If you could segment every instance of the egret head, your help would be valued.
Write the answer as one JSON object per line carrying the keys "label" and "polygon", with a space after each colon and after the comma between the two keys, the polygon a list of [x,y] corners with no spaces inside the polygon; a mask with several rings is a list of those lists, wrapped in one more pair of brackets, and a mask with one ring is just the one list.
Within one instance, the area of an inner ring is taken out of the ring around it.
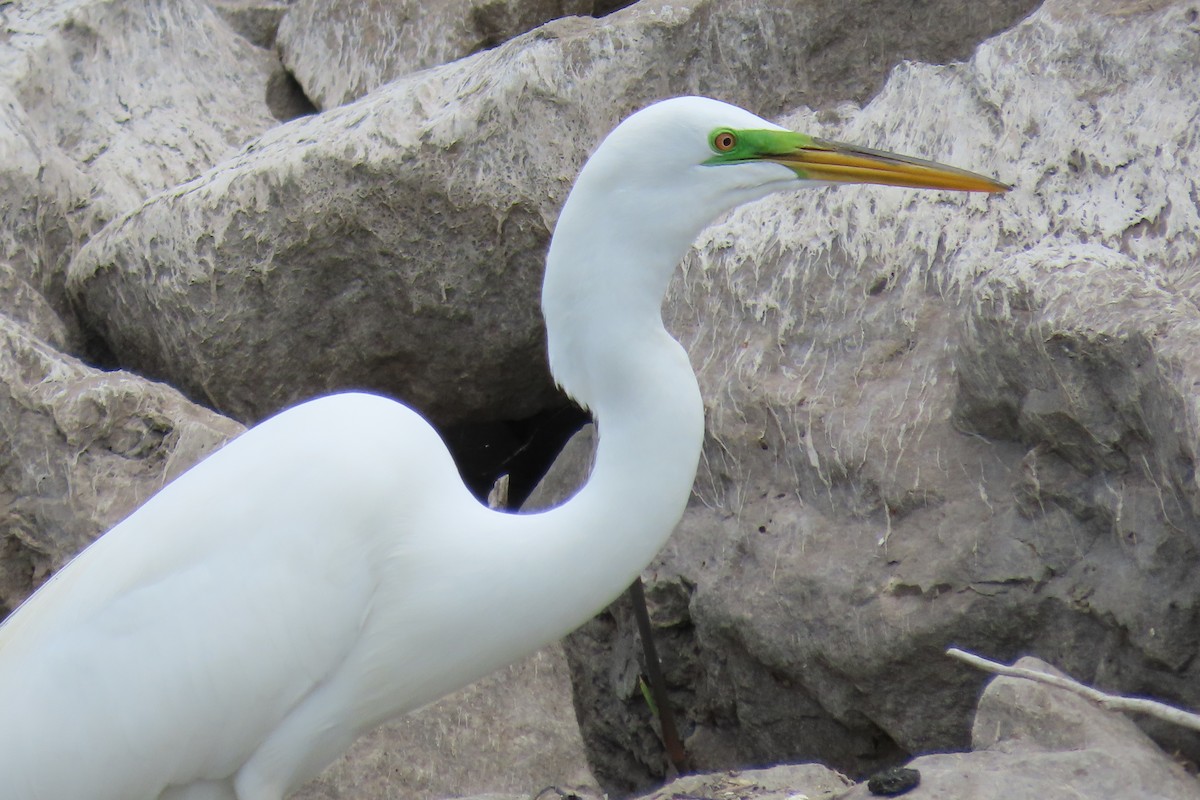
{"label": "egret head", "polygon": [[642,198],[659,207],[659,215],[677,208],[706,223],[728,209],[779,190],[843,183],[871,183],[905,187],[984,192],[1004,192],[1010,187],[981,175],[914,158],[826,140],[787,130],[740,108],[708,98],[684,97],[659,102],[630,116],[611,133],[589,162],[580,180],[611,186],[624,199]]}
{"label": "egret head", "polygon": [[660,305],[673,271],[702,228],[732,208],[782,190],[843,183],[868,183],[959,191],[1000,192],[1010,188],[984,176],[922,160],[828,141],[788,130],[734,106],[707,98],[685,97],[659,102],[632,115],[611,132],[584,166],[560,215],[548,254],[542,303],[550,338],[549,348],[552,371],[562,386],[583,403],[592,395],[582,364],[600,362],[599,350],[628,348],[653,323],[661,327]]}

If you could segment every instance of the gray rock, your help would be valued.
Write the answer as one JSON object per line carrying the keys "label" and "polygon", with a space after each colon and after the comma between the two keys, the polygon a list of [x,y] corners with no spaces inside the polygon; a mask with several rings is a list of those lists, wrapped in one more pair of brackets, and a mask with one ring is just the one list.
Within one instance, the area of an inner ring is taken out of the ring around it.
{"label": "gray rock", "polygon": [[536,292],[547,225],[538,207],[510,185],[492,185],[490,198],[463,194],[434,177],[443,171],[469,184],[474,173],[456,140],[471,128],[466,120],[440,119],[419,126],[402,94],[384,93],[355,105],[279,127],[236,159],[190,183],[160,195],[91,240],[73,263],[70,280],[83,312],[123,364],[180,386],[187,394],[243,420],[255,420],[306,397],[342,387],[377,389],[403,398],[442,423],[482,413],[521,418],[548,404],[553,395],[544,360]]}
{"label": "gray rock", "polygon": [[40,292],[35,289],[9,264],[0,262],[0,314],[21,327],[29,334],[60,350],[68,349],[71,336],[66,325]]}
{"label": "gray rock", "polygon": [[654,792],[641,796],[641,800],[672,800],[676,798],[710,798],[718,800],[831,800],[842,795],[846,788],[852,786],[852,782],[841,774],[819,764],[786,764],[766,769],[749,769],[718,773],[688,775],[676,778]]}
{"label": "gray rock", "polygon": [[[40,294],[69,329],[69,335],[78,341],[83,335],[74,324],[64,286],[67,264],[90,231],[90,224],[81,212],[89,204],[94,184],[39,128],[25,111],[15,94],[6,86],[0,86],[0,147],[5,157],[0,160],[0,259],[11,266],[13,278],[21,281]],[[13,296],[2,301],[6,311],[14,312],[18,303],[26,305],[31,301]]]}
{"label": "gray rock", "polygon": [[[1196,800],[1200,795],[1200,783],[1154,745],[1134,724],[1117,713],[1105,711],[1069,692],[1020,679],[996,678],[990,682],[980,699],[974,722],[971,752],[936,754],[919,757],[907,766],[920,772],[920,786],[902,796],[923,800],[1010,800],[1015,797],[1051,800],[1109,800],[1114,797],[1154,798],[1158,800]],[[811,799],[865,800],[875,797],[864,782],[853,786],[847,778],[820,765],[806,764],[724,773],[689,775],[641,797],[647,800],[686,797],[746,800],[804,798]],[[1035,658],[1024,658],[1018,666],[1059,675],[1063,674]]]}
{"label": "gray rock", "polygon": [[[777,92],[792,92],[790,103],[823,104],[833,100],[864,99],[879,87],[886,70],[903,58],[941,61],[965,57],[977,41],[1013,23],[1037,4],[1012,0],[991,0],[966,7],[949,1],[914,5],[880,0],[857,4],[852,13],[834,0],[764,4],[753,0],[715,2],[708,0],[620,2],[465,0],[433,4],[402,0],[374,3],[301,1],[289,11],[279,31],[282,58],[320,108],[329,108],[350,102],[403,75],[464,57],[568,14],[614,15],[589,25],[597,44],[616,34],[605,55],[631,67],[631,76],[661,80],[666,63],[688,71],[711,63],[706,93],[737,100],[739,88],[777,75]],[[622,30],[632,25],[664,46],[659,58],[642,60],[622,52]],[[670,34],[681,18],[691,20],[691,38],[677,38]],[[675,88],[679,94],[696,89]]]}
{"label": "gray rock", "polygon": [[[602,20],[563,19],[496,49],[400,80],[354,104],[280,127],[244,153],[188,184],[157,196],[92,239],[71,266],[71,287],[83,313],[122,364],[178,386],[191,396],[242,420],[253,420],[308,396],[347,386],[377,389],[403,398],[441,423],[526,417],[558,401],[547,374],[537,299],[545,247],[559,206],[584,155],[624,114],[659,96],[696,91],[729,97],[768,112],[808,96],[825,76],[805,60],[818,50],[832,58],[805,2],[768,14],[760,4],[742,0],[713,13],[711,3],[639,5]],[[726,40],[735,42],[717,63],[708,56]],[[771,46],[781,36],[797,44],[787,49]],[[896,30],[911,30],[907,10]],[[794,80],[764,80],[765,75],[799,76]]]}
{"label": "gray rock", "polygon": [[[1105,800],[1115,797],[1154,798],[1164,800],[1195,800],[1200,797],[1200,783],[1158,748],[1131,721],[1117,713],[1102,710],[1081,697],[1059,689],[1021,679],[1000,677],[991,681],[980,700],[972,731],[973,752],[922,756],[908,765],[921,773],[920,791],[910,796],[933,800],[1009,800],[1013,798],[1044,798],[1048,800]],[[1062,676],[1059,671],[1034,658],[1022,658],[1018,666]],[[843,796],[845,800],[865,800],[871,796],[862,784]]]}
{"label": "gray rock", "polygon": [[523,507],[523,511],[535,511],[556,506],[568,500],[586,480],[591,471],[595,448],[595,425],[590,422],[570,438],[546,474],[527,499]]}
{"label": "gray rock", "polygon": [[271,48],[275,46],[278,29],[283,16],[293,4],[291,0],[208,0],[209,3],[234,31],[259,48]]}
{"label": "gray rock", "polygon": [[301,0],[289,9],[279,30],[278,46],[282,60],[317,106],[324,109],[344,105],[401,76],[458,59],[499,44],[551,20],[562,17],[571,3],[560,0],[447,0],[438,3],[404,0],[364,3],[351,0]]}
{"label": "gray rock", "polygon": [[0,318],[0,499],[0,618],[8,613],[67,560],[195,462],[242,430],[238,424],[188,403],[177,391],[126,373],[103,373],[57,352],[5,317]]}
{"label": "gray rock", "polygon": [[15,154],[0,169],[0,256],[28,272],[30,281],[64,317],[70,308],[62,289],[66,264],[82,240],[114,216],[139,204],[146,196],[186,180],[226,156],[273,123],[263,97],[275,59],[234,34],[202,0],[166,0],[150,4],[133,0],[54,0],[50,2],[6,4],[0,8],[0,20],[7,32],[0,49],[0,141]]}
{"label": "gray rock", "polygon": [[[663,609],[661,648],[694,765],[700,769],[816,758],[856,774],[899,761],[907,754],[965,748],[981,679],[940,656],[953,643],[1001,657],[1034,651],[1101,687],[1200,708],[1195,567],[1200,554],[1196,477],[1196,264],[1200,262],[1200,221],[1191,166],[1200,160],[1196,110],[1200,105],[1200,46],[1192,3],[1118,9],[1106,3],[1050,2],[1018,27],[982,45],[968,65],[904,65],[867,109],[843,109],[841,120],[798,112],[785,122],[800,129],[996,173],[1017,187],[1003,198],[964,197],[873,188],[837,189],[765,201],[708,230],[678,277],[665,314],[697,364],[708,407],[708,437],[692,503],[675,538],[644,576]],[[569,649],[594,770],[605,789],[618,794],[659,779],[664,763],[634,679],[641,669],[627,612],[617,607],[583,631]],[[1169,748],[1196,759],[1196,741],[1154,723],[1138,720]]]}

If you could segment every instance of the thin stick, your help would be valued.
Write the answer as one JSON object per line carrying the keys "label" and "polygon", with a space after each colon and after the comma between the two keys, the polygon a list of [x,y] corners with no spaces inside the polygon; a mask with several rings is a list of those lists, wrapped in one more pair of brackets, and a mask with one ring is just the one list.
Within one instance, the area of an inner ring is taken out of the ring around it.
{"label": "thin stick", "polygon": [[1006,676],[1026,679],[1064,689],[1084,697],[1107,709],[1129,713],[1144,714],[1200,732],[1200,715],[1148,699],[1127,697],[1108,694],[1070,679],[1025,668],[1007,666],[956,648],[949,648],[946,654],[987,672]]}
{"label": "thin stick", "polygon": [[633,609],[644,651],[651,692],[657,706],[662,739],[669,759],[678,774],[683,774],[687,768],[686,754],[676,728],[673,711],[667,693],[666,684],[656,650],[645,598],[642,579],[639,575],[629,588]]}

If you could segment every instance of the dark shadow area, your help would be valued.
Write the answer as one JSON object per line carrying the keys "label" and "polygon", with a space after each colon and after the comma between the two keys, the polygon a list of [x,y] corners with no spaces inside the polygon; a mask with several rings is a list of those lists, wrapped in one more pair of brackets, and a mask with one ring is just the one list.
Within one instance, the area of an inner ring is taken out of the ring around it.
{"label": "dark shadow area", "polygon": [[507,473],[509,480],[507,508],[515,509],[520,507],[547,471],[572,435],[590,420],[590,416],[574,404],[548,410],[522,420],[466,424],[450,427],[442,432],[465,483],[475,496],[484,501],[498,478]]}
{"label": "dark shadow area", "polygon": [[318,109],[307,96],[299,83],[291,72],[281,67],[272,74],[267,83],[265,100],[271,114],[282,123],[301,117],[317,113]]}

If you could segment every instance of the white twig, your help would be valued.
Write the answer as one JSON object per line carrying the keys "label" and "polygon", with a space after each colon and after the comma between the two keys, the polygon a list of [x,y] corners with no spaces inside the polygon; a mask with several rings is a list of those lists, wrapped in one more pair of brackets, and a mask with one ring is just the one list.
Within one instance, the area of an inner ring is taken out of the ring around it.
{"label": "white twig", "polygon": [[1152,700],[1111,695],[1080,683],[1072,679],[1024,668],[1003,665],[956,648],[949,648],[946,654],[987,672],[1006,676],[1026,679],[1058,687],[1082,696],[1109,710],[1144,714],[1200,732],[1200,715],[1186,711]]}

